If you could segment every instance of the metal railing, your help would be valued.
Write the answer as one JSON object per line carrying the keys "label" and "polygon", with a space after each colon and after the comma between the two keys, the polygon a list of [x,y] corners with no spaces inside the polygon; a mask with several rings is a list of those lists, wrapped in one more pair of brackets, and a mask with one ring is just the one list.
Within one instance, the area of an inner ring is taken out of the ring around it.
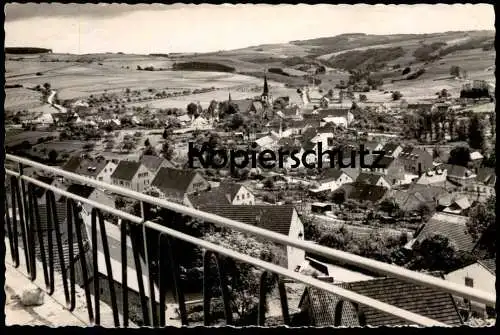
{"label": "metal railing", "polygon": [[[180,269],[172,243],[177,240],[193,244],[205,250],[203,261],[203,312],[205,325],[211,325],[211,291],[209,285],[209,269],[211,261],[215,261],[226,321],[228,325],[234,324],[223,261],[225,257],[263,269],[258,317],[258,325],[265,325],[266,292],[263,287],[270,274],[273,280],[278,283],[284,323],[290,325],[290,320],[284,280],[289,279],[324,290],[352,303],[362,325],[364,319],[363,306],[367,306],[418,325],[427,326],[447,326],[442,323],[424,316],[402,309],[340,287],[192,236],[152,221],[147,216],[151,206],[159,207],[222,227],[232,229],[287,246],[298,248],[329,259],[339,261],[386,276],[424,286],[491,306],[495,306],[496,295],[446,281],[442,279],[341,251],[317,245],[311,242],[294,239],[284,235],[120,187],[102,182],[16,156],[7,154],[6,161],[17,163],[19,167],[18,171],[7,169],[6,173],[10,178],[11,199],[10,208],[6,201],[6,227],[14,266],[19,267],[19,239],[26,259],[26,269],[32,280],[36,279],[35,262],[35,231],[37,231],[39,246],[43,245],[35,186],[46,189],[48,256],[42,246],[39,250],[48,295],[54,293],[54,252],[61,263],[65,299],[70,311],[75,308],[75,269],[73,239],[75,234],[80,256],[85,253],[81,227],[83,219],[79,215],[79,203],[92,207],[91,222],[92,264],[89,268],[85,257],[79,257],[79,261],[85,293],[90,324],[100,325],[98,266],[97,246],[98,242],[97,228],[99,227],[115,326],[127,327],[129,323],[128,290],[122,289],[122,323],[119,319],[119,307],[115,290],[113,274],[103,212],[121,219],[120,230],[121,286],[127,288],[127,237],[131,238],[144,326],[166,326],[165,310],[168,275],[173,284],[174,298],[178,304],[182,325],[189,325],[186,304],[181,283]],[[139,201],[141,205],[141,216],[134,215],[76,195],[23,174],[23,168],[27,166],[42,171]],[[55,193],[66,199],[66,219],[70,264],[66,267],[63,251],[63,243],[56,211]],[[146,239],[154,231],[158,239],[159,253],[157,274],[153,275],[151,263],[147,258],[152,255]],[[143,279],[141,260],[146,264],[145,268],[147,283]],[[52,250],[53,232],[55,232],[56,250]],[[159,302],[154,297],[155,287],[159,289]],[[94,272],[93,280],[87,275],[90,269]],[[342,314],[335,312],[336,324]],[[149,289],[149,298],[145,291],[145,284]],[[65,270],[69,268],[69,282]],[[93,281],[93,293],[89,288]],[[17,238],[19,228],[21,237]],[[338,304],[338,308],[342,309],[342,304]]]}

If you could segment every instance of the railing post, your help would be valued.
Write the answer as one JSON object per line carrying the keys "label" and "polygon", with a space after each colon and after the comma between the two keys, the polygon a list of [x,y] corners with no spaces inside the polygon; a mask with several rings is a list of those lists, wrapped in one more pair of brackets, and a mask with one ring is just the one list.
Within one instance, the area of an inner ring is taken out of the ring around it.
{"label": "railing post", "polygon": [[[141,226],[142,230],[142,235],[144,255],[144,259],[146,266],[147,275],[150,295],[148,307],[148,312],[149,316],[148,317],[150,321],[150,326],[155,327],[157,326],[156,313],[152,312],[156,310],[155,305],[155,289],[153,279],[151,275],[151,265],[149,261],[149,254],[147,236],[146,231],[146,227],[143,223]],[[142,200],[140,203],[141,212],[141,216],[145,222],[146,218],[146,205]]]}
{"label": "railing post", "polygon": [[123,324],[124,328],[128,328],[129,322],[128,294],[128,287],[127,270],[128,268],[127,263],[128,259],[127,254],[127,222],[124,220],[120,220],[120,230],[121,260],[122,282],[122,304],[123,320]]}

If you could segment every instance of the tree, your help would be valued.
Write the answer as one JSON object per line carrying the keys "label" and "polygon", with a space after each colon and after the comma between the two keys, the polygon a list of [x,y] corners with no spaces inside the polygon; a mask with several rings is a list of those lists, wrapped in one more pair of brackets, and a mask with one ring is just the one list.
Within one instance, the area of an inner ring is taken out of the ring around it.
{"label": "tree", "polygon": [[[255,325],[257,321],[260,285],[260,279],[263,271],[245,263],[241,263],[229,258],[223,258],[224,267],[230,287],[230,300],[232,309],[238,316],[237,325]],[[269,242],[259,242],[253,237],[247,236],[239,232],[218,232],[206,234],[203,238],[210,242],[218,244],[222,246],[259,259],[277,264],[284,265],[286,258],[283,252],[273,244]],[[264,283],[266,293],[270,293],[275,286],[273,281],[269,280]],[[218,285],[214,285],[212,292],[220,296],[220,290]]]}
{"label": "tree", "polygon": [[488,199],[486,203],[479,203],[472,208],[469,213],[469,220],[467,224],[467,229],[468,233],[472,236],[475,241],[478,241],[483,234],[490,226],[494,226],[496,223],[496,213],[495,208],[496,200],[496,196],[493,196]]}
{"label": "tree", "polygon": [[56,163],[57,161],[58,156],[58,152],[54,150],[51,150],[48,154],[49,161],[52,163]]}
{"label": "tree", "polygon": [[151,146],[149,139],[147,138],[144,143],[144,146],[147,147]]}
{"label": "tree", "polygon": [[43,84],[44,89],[47,91],[48,91],[52,88],[51,87],[50,83],[47,83],[47,82]]}
{"label": "tree", "polygon": [[451,96],[451,95],[448,91],[447,89],[442,89],[438,94],[439,97],[442,98],[447,98]]}
{"label": "tree", "polygon": [[367,100],[367,96],[364,94],[360,94],[359,97],[359,101],[362,102],[366,102]]}
{"label": "tree", "polygon": [[411,68],[410,67],[406,67],[402,72],[402,75],[405,75],[411,72]]}
{"label": "tree", "polygon": [[394,91],[392,94],[392,99],[395,101],[400,100],[403,95],[400,91]]}
{"label": "tree", "polygon": [[229,125],[233,130],[237,129],[243,125],[244,124],[244,120],[242,116],[239,114],[234,114]]}
{"label": "tree", "polygon": [[331,197],[331,201],[336,204],[339,205],[343,204],[346,200],[346,195],[344,191],[343,190],[339,190],[335,192],[334,192]]}
{"label": "tree", "polygon": [[335,249],[343,250],[347,250],[348,245],[354,241],[352,233],[347,230],[343,225],[341,227],[334,230],[334,232],[323,235],[318,242],[320,245]]}
{"label": "tree", "polygon": [[207,110],[208,115],[212,118],[216,116],[215,115],[217,108],[218,104],[217,101],[213,100],[212,100],[209,105],[208,109]]}
{"label": "tree", "polygon": [[265,188],[269,189],[273,189],[274,187],[274,183],[272,179],[270,178],[269,178],[265,180],[263,184]]}
{"label": "tree", "polygon": [[461,68],[459,66],[455,66],[455,65],[450,67],[450,72],[449,70],[450,75],[456,77],[460,77],[461,72]]}
{"label": "tree", "polygon": [[168,142],[164,142],[162,146],[162,150],[161,152],[164,158],[168,160],[171,160],[173,156],[173,149]]}
{"label": "tree", "polygon": [[194,103],[189,103],[187,107],[187,114],[196,118],[198,115],[199,117],[198,109],[198,105]]}
{"label": "tree", "polygon": [[318,243],[322,236],[321,230],[318,227],[314,222],[313,216],[302,216],[301,219],[302,222],[304,227],[304,240],[313,241]]}
{"label": "tree", "polygon": [[472,148],[480,150],[483,150],[485,145],[484,124],[480,118],[478,114],[474,114],[470,121],[469,130],[469,143]]}
{"label": "tree", "polygon": [[467,166],[470,160],[470,150],[468,147],[464,146],[460,146],[455,148],[450,151],[450,156],[448,160],[448,164],[458,165],[463,166]]}
{"label": "tree", "polygon": [[427,238],[422,241],[416,241],[412,249],[414,254],[413,258],[406,266],[412,270],[416,270],[443,271],[447,272],[452,271],[461,265],[462,261],[462,257],[458,255],[456,247],[449,241],[447,237],[437,234]]}

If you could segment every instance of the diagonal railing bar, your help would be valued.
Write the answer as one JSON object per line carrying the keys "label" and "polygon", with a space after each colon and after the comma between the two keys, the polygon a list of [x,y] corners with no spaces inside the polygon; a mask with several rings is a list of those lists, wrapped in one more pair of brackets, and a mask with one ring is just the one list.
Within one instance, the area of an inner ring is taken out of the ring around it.
{"label": "diagonal railing bar", "polygon": [[123,327],[128,329],[129,323],[129,317],[128,294],[128,285],[127,268],[128,270],[127,261],[128,256],[127,253],[127,236],[128,226],[127,221],[122,220],[120,223],[121,259],[121,264],[122,286],[122,299]]}
{"label": "diagonal railing bar", "polygon": [[[353,265],[379,274],[388,276],[419,285],[432,288],[492,306],[496,305],[496,296],[476,289],[457,284],[426,274],[416,272],[391,264],[381,262],[334,249],[318,245],[312,242],[295,239],[288,236],[226,218],[162,199],[157,198],[117,186],[98,181],[56,168],[37,163],[14,155],[7,154],[6,159],[44,170],[77,181],[108,190],[108,191],[171,210],[190,217],[210,222],[219,226],[230,228],[255,235],[277,243],[301,249],[307,252],[325,257],[329,259]],[[21,179],[28,179],[22,175]]]}
{"label": "diagonal railing bar", "polygon": [[111,263],[111,259],[105,222],[102,212],[98,208],[93,208],[91,212],[92,238],[92,243],[94,267],[94,281],[95,311],[95,322],[98,326],[100,323],[100,314],[99,301],[100,294],[98,273],[99,273],[98,265],[97,231],[97,218],[99,222],[99,228],[101,235],[102,247],[104,255],[108,284],[108,288],[110,293],[110,297],[114,323],[116,328],[120,326],[119,317],[119,313],[112,269]]}
{"label": "diagonal railing bar", "polygon": [[[146,231],[146,227],[143,225],[141,225],[142,231],[139,232],[143,243],[140,247],[139,253],[143,256],[146,267],[147,276],[148,280],[149,296],[148,313],[148,317],[151,322],[151,327],[157,327],[157,321],[155,297],[154,293],[155,291],[154,278],[152,275],[152,270],[150,260],[150,251],[148,247],[149,236]],[[141,217],[145,220],[150,219],[150,205],[144,202],[140,202]]]}
{"label": "diagonal railing bar", "polygon": [[[148,308],[148,303],[147,298],[145,292],[144,282],[142,272],[142,267],[139,256],[138,250],[140,249],[140,243],[137,241],[141,240],[141,232],[142,226],[134,225],[129,225],[129,231],[132,245],[133,255],[135,267],[135,272],[136,272],[142,311],[144,326],[151,326],[151,321]],[[154,297],[151,293],[150,297]]]}
{"label": "diagonal railing bar", "polygon": [[[57,213],[56,202],[54,193],[50,190],[47,190],[46,193],[47,212],[51,214],[48,218],[49,218],[54,228],[56,238],[56,242],[59,258],[59,262],[60,266],[66,305],[66,307],[69,311],[71,308],[71,299],[68,285],[68,281],[67,268],[65,262],[64,256],[62,236],[61,227]],[[52,278],[54,278],[54,271],[53,267],[51,271],[52,273]]]}
{"label": "diagonal railing bar", "polygon": [[[282,311],[283,320],[285,325],[289,325],[290,324],[288,308],[288,303],[286,295],[286,288],[283,281],[277,274],[271,273],[264,271],[260,278],[260,293],[258,311],[258,322],[257,322],[259,326],[264,326],[266,318],[265,316],[267,304],[267,285],[272,283],[273,287],[276,283],[279,291],[280,300]],[[271,283],[268,283],[268,280],[271,280]]]}
{"label": "diagonal railing bar", "polygon": [[[92,299],[90,294],[89,279],[87,264],[86,251],[83,243],[82,228],[84,225],[83,221],[80,215],[80,210],[78,209],[78,205],[75,201],[71,200],[73,212],[73,215],[76,234],[79,253],[78,258],[80,265],[82,276],[83,285],[85,293],[88,314],[89,316],[89,321],[92,325],[95,321],[92,305]],[[76,261],[72,261],[72,266],[75,266]],[[96,276],[98,274],[93,274]]]}
{"label": "diagonal railing bar", "polygon": [[173,286],[173,299],[177,302],[182,325],[187,326],[188,324],[187,309],[186,307],[184,293],[182,289],[182,285],[180,273],[180,269],[175,256],[171,238],[166,234],[159,234],[158,239],[158,244],[160,252],[159,265],[160,305],[160,324],[162,327],[166,325],[165,314],[165,302],[168,278],[167,274],[170,273]]}
{"label": "diagonal railing bar", "polygon": [[11,256],[13,262],[16,269],[19,265],[18,251],[17,244],[15,244],[15,240],[17,240],[17,235],[14,240],[14,236],[12,222],[14,220],[11,220],[9,212],[9,207],[7,202],[6,200],[4,204],[5,206],[5,224],[7,231]]}
{"label": "diagonal railing bar", "polygon": [[204,275],[203,280],[203,304],[204,322],[205,326],[210,326],[211,322],[210,311],[212,295],[212,287],[211,289],[212,282],[210,279],[210,261],[213,259],[217,269],[218,280],[223,302],[225,316],[227,325],[233,325],[232,312],[230,302],[230,298],[226,280],[226,274],[224,270],[224,259],[221,259],[217,253],[210,250],[205,250],[203,257],[203,271]]}
{"label": "diagonal railing bar", "polygon": [[12,201],[13,205],[12,210],[12,215],[14,222],[14,234],[16,237],[16,245],[17,243],[17,219],[19,219],[19,225],[21,232],[21,240],[23,247],[25,259],[27,274],[29,275],[31,274],[29,250],[28,246],[26,229],[25,212],[25,208],[21,197],[20,186],[20,180],[14,177],[11,178],[12,183],[11,187],[13,200]]}
{"label": "diagonal railing bar", "polygon": [[285,283],[282,279],[283,278],[278,278],[278,287],[280,299],[281,306],[282,310],[282,314],[285,326],[286,325],[290,325],[290,319],[288,302],[286,290]]}
{"label": "diagonal railing bar", "polygon": [[[35,243],[33,235],[36,233],[38,238],[38,242],[40,253],[40,257],[42,262],[42,266],[44,278],[47,290],[50,290],[50,286],[48,270],[47,266],[47,260],[45,252],[45,244],[43,240],[43,233],[40,221],[40,216],[37,198],[35,194],[34,185],[32,184],[28,184],[28,194],[30,209],[31,228],[32,233],[31,234],[33,240],[31,245],[33,246],[33,257],[37,256],[36,255],[36,250]],[[33,268],[37,267],[33,261]],[[48,247],[50,248],[50,244]]]}
{"label": "diagonal railing bar", "polygon": [[[53,192],[47,190],[45,193],[46,202],[47,228],[47,233],[48,255],[48,274],[49,282],[47,292],[50,296],[54,293],[55,289],[54,276],[55,276],[54,269],[54,252],[53,247],[54,221],[53,217],[52,208],[49,204],[51,201],[50,196],[54,197]],[[55,198],[54,201],[55,204]]]}
{"label": "diagonal railing bar", "polygon": [[23,206],[19,205],[20,211],[20,215],[23,219],[24,224],[21,226],[25,228],[24,229],[23,236],[25,236],[25,244],[28,263],[27,264],[31,281],[34,281],[36,278],[36,273],[34,249],[27,247],[35,245],[34,244],[32,232],[32,227],[31,223],[33,222],[31,215],[32,211],[29,205],[26,192],[25,180],[23,179],[24,167],[22,163],[19,163],[19,176],[18,181],[20,185],[20,193],[17,195],[20,196],[20,202]]}

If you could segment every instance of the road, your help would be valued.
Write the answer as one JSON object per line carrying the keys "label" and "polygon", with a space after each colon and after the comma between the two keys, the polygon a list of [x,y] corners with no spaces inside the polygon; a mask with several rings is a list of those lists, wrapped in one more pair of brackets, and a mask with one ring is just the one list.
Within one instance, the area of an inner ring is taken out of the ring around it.
{"label": "road", "polygon": [[53,102],[53,100],[57,93],[57,91],[53,90],[51,90],[51,94],[49,95],[47,99],[47,103],[48,103],[52,106],[58,110],[62,113],[66,113],[67,111],[68,110],[64,107]]}

